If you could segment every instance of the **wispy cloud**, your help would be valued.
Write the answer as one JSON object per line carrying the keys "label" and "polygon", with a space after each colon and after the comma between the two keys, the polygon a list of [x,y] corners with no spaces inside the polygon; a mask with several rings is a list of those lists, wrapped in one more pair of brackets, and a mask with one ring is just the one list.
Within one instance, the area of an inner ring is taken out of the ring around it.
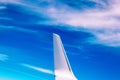
{"label": "wispy cloud", "polygon": [[39,33],[37,32],[39,31],[35,30],[24,28],[13,26],[8,26],[0,25],[0,29],[7,29],[20,31],[28,33]]}
{"label": "wispy cloud", "polygon": [[38,67],[31,65],[23,63],[21,65],[25,67],[33,69],[41,72],[49,74],[53,74],[54,73],[50,70]]}
{"label": "wispy cloud", "polygon": [[2,9],[6,9],[6,6],[0,6],[0,11]]}
{"label": "wispy cloud", "polygon": [[89,42],[96,43],[98,43],[111,46],[120,46],[120,22],[119,24],[120,18],[120,10],[119,12],[120,6],[120,1],[118,0],[109,0],[106,6],[105,2],[98,0],[90,0],[93,1],[100,4],[106,8],[104,9],[98,9],[100,8],[87,9],[87,8],[83,11],[75,10],[68,8],[70,9],[68,9],[61,5],[61,9],[54,8],[54,9],[50,11],[49,15],[54,19],[55,19],[56,23],[60,24],[64,24],[72,26],[75,28],[79,28],[80,27],[84,28],[88,30],[88,32],[92,33],[96,38],[90,40],[93,40]]}
{"label": "wispy cloud", "polygon": [[[94,2],[97,4],[95,5],[99,4],[103,7],[105,7],[101,9],[99,5],[92,8],[93,9],[85,8],[82,10],[73,8],[69,5],[64,3],[65,2],[61,2],[58,0],[52,0],[54,1],[46,0],[41,0],[43,1],[36,0],[37,1],[33,3],[35,4],[26,1],[24,0],[9,0],[9,3],[18,4],[22,5],[27,6],[25,9],[27,8],[28,10],[33,11],[31,10],[38,12],[40,14],[46,15],[46,16],[51,19],[47,21],[42,21],[42,23],[38,21],[35,23],[40,24],[57,25],[69,25],[73,27],[71,28],[77,28],[81,27],[87,29],[87,31],[93,34],[96,38],[90,40],[93,40],[89,42],[95,43],[99,43],[111,46],[120,46],[120,26],[119,20],[120,22],[120,1],[118,0],[87,0],[93,2]],[[48,5],[46,6],[42,4],[47,3]],[[82,2],[80,1],[78,1],[78,4]],[[4,0],[2,1],[5,2]],[[83,4],[86,5],[88,4]],[[70,28],[72,27],[67,27]],[[39,1],[39,3],[37,2]]]}
{"label": "wispy cloud", "polygon": [[0,61],[4,61],[8,60],[8,55],[2,54],[0,52]]}

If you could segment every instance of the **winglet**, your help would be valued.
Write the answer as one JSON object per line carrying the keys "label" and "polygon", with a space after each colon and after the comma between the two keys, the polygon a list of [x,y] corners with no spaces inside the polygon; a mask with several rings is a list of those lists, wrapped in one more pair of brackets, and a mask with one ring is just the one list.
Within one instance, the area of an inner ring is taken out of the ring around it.
{"label": "winglet", "polygon": [[54,63],[55,75],[55,79],[58,80],[77,80],[73,73],[70,65],[65,51],[60,37],[58,34],[53,33],[53,38],[54,52]]}

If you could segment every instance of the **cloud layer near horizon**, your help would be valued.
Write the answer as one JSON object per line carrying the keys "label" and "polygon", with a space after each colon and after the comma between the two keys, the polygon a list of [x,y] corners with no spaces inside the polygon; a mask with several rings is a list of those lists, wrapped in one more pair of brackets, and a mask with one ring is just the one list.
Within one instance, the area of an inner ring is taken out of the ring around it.
{"label": "cloud layer near horizon", "polygon": [[[70,28],[74,30],[79,30],[79,28],[83,28],[87,30],[86,31],[91,33],[96,37],[87,41],[91,43],[93,43],[102,44],[110,46],[120,46],[120,26],[119,28],[120,22],[119,24],[120,18],[120,10],[119,12],[120,6],[120,1],[118,0],[86,0],[89,1],[89,3],[82,5],[83,0],[78,1],[76,0],[77,4],[75,3],[74,2],[74,6],[68,5],[68,3],[72,3],[72,0],[66,3],[61,0],[52,0],[54,1],[48,0],[44,0],[40,1],[38,0],[29,2],[31,1],[19,0],[8,0],[10,1],[1,0],[0,2],[4,3],[17,4],[21,5],[22,6],[26,8],[24,8],[25,12],[26,10],[30,12],[28,13],[33,13],[33,12],[37,15],[42,14],[47,16],[50,20],[46,21],[40,21],[36,22],[36,24],[40,24],[55,25],[66,25],[71,26],[67,28]],[[95,5],[94,7],[84,7],[84,5],[89,5],[90,1],[91,2],[96,4]],[[78,8],[80,5],[82,9],[78,9]],[[38,1],[40,2],[38,4]]]}

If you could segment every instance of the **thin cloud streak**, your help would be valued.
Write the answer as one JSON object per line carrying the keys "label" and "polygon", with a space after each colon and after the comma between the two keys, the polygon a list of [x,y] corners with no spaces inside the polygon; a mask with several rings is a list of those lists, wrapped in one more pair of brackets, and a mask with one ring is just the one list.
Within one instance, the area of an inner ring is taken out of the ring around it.
{"label": "thin cloud streak", "polygon": [[7,8],[4,6],[0,6],[0,10],[5,9]]}
{"label": "thin cloud streak", "polygon": [[8,60],[8,55],[2,54],[0,52],[0,61],[4,61]]}
{"label": "thin cloud streak", "polygon": [[24,32],[28,33],[32,33],[33,34],[34,33],[35,34],[39,32],[36,30],[28,29],[19,27],[13,26],[6,26],[0,25],[0,29],[4,29],[15,30]]}
{"label": "thin cloud streak", "polygon": [[25,67],[33,69],[41,72],[49,74],[53,74],[54,73],[50,70],[38,67],[31,65],[23,63],[21,65]]}

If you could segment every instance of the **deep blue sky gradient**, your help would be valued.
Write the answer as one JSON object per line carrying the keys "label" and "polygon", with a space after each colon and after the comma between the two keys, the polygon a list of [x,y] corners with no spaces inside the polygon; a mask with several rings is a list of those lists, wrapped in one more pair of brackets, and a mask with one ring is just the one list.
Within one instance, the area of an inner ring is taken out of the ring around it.
{"label": "deep blue sky gradient", "polygon": [[[53,50],[52,33],[56,33],[60,35],[62,40],[69,59],[72,68],[74,73],[78,79],[79,80],[120,80],[120,47],[117,47],[107,46],[103,44],[92,44],[88,42],[90,39],[95,37],[94,35],[82,28],[78,28],[76,31],[76,28],[71,28],[71,26],[69,25],[62,25],[40,24],[35,23],[39,21],[41,22],[48,21],[53,20],[45,14],[44,15],[45,11],[42,15],[31,11],[34,8],[27,9],[26,7],[9,3],[5,4],[1,3],[0,6],[4,6],[8,7],[4,9],[0,9],[0,54],[4,54],[8,56],[8,60],[2,61],[0,61],[0,80],[54,80],[54,76],[51,74],[44,73],[36,70],[25,67],[21,65],[20,64],[24,63],[50,70],[54,72],[53,54]],[[64,4],[67,4],[74,9],[81,10],[81,12],[84,8],[88,8],[90,9],[95,8],[95,4],[97,4],[98,3],[87,1],[79,0],[75,0],[75,1],[71,0],[69,1],[59,0],[60,3],[64,2]],[[30,0],[26,3],[30,5],[33,1],[33,5],[38,5],[39,1]],[[49,3],[45,2],[40,4],[43,4],[38,6],[40,7],[45,7],[49,6]],[[99,3],[99,9],[103,9]],[[25,1],[23,0],[23,4]]]}

